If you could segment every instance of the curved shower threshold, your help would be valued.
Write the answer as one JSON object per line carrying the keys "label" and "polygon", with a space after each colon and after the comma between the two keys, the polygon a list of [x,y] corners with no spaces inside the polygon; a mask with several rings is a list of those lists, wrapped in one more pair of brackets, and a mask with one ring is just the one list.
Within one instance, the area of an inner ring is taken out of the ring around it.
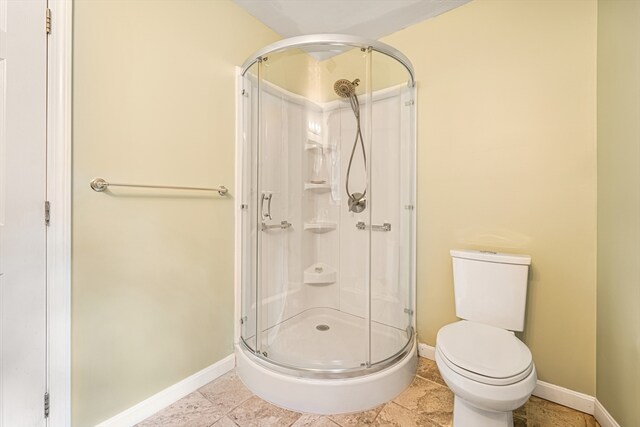
{"label": "curved shower threshold", "polygon": [[367,410],[392,400],[409,386],[415,376],[417,361],[417,350],[415,337],[413,337],[411,348],[400,361],[385,369],[366,375],[350,378],[338,378],[316,379],[297,377],[270,369],[262,365],[262,361],[241,344],[236,344],[236,370],[245,385],[261,398],[274,404],[294,411],[327,415],[333,414],[359,412]]}

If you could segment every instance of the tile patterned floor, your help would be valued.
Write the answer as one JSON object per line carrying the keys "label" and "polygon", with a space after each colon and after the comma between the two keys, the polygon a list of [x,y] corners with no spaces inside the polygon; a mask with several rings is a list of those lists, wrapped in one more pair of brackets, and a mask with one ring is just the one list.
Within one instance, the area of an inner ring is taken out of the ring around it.
{"label": "tile patterned floor", "polygon": [[[410,387],[390,402],[362,413],[325,416],[298,413],[275,406],[252,394],[233,371],[219,378],[140,423],[138,427],[170,426],[175,427],[334,427],[387,426],[409,427],[414,426],[437,427],[452,426],[453,395],[444,383],[434,361],[419,357],[419,364],[416,377]],[[599,427],[593,416],[532,396],[525,405],[514,412],[514,427]]]}

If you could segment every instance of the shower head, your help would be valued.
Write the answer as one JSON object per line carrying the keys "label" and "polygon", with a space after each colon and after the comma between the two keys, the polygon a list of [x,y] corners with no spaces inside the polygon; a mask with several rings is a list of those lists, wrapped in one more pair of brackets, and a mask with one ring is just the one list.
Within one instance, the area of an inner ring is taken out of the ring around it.
{"label": "shower head", "polygon": [[367,203],[365,196],[366,194],[366,184],[363,193],[349,191],[349,185],[351,168],[356,148],[359,142],[362,149],[362,154],[365,172],[366,175],[366,153],[361,131],[360,116],[360,104],[356,93],[356,88],[359,84],[360,80],[356,78],[355,80],[351,81],[344,79],[337,80],[334,84],[334,90],[336,94],[343,98],[348,98],[356,120],[357,127],[354,144],[350,156],[346,174],[345,187],[348,198],[348,203],[349,211],[356,213],[361,213],[366,209]]}
{"label": "shower head", "polygon": [[352,82],[346,79],[338,79],[334,84],[334,90],[340,97],[347,98],[352,97],[355,93],[355,89],[358,85],[360,80],[356,79]]}

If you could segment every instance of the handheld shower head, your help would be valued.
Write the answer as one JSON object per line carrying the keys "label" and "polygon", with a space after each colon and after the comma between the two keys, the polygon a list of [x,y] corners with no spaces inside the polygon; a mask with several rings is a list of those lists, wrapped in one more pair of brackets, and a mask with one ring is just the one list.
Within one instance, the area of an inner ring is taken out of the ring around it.
{"label": "handheld shower head", "polygon": [[361,213],[366,209],[367,203],[365,196],[367,191],[365,186],[363,193],[355,192],[351,192],[349,187],[351,168],[356,148],[359,142],[362,149],[362,153],[365,172],[367,167],[366,160],[366,152],[362,136],[360,120],[360,103],[356,94],[356,88],[359,84],[360,80],[356,78],[355,80],[351,81],[344,79],[337,80],[334,84],[334,90],[340,97],[349,99],[350,105],[355,117],[357,126],[355,138],[348,164],[346,176],[345,187],[348,198],[348,205],[349,211],[356,213]]}
{"label": "handheld shower head", "polygon": [[352,97],[355,93],[355,89],[358,85],[360,80],[356,79],[352,82],[346,79],[338,79],[334,84],[334,90],[340,97],[347,98]]}

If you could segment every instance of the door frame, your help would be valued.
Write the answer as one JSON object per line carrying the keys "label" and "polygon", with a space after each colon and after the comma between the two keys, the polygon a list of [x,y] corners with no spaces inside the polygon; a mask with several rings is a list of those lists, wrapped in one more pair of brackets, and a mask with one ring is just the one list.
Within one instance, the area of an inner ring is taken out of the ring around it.
{"label": "door frame", "polygon": [[50,224],[47,231],[47,357],[47,382],[50,399],[49,426],[71,426],[71,236],[72,154],[72,0],[47,0],[52,19],[51,32],[48,37],[47,153],[47,200],[51,203]]}

